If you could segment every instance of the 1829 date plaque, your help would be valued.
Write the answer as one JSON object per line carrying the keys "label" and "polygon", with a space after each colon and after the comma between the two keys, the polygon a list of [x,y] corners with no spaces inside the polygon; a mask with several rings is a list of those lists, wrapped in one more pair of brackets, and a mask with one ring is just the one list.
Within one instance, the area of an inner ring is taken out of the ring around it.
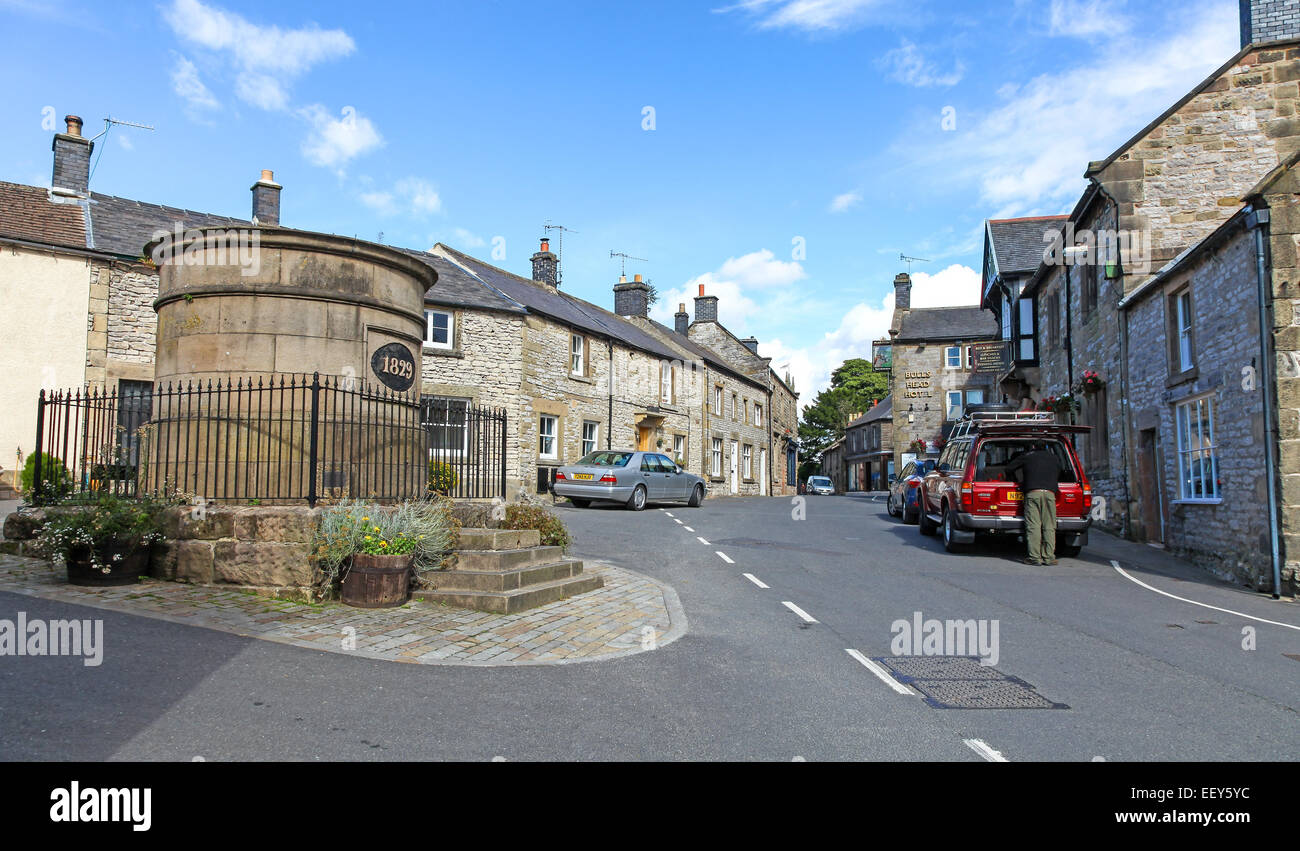
{"label": "1829 date plaque", "polygon": [[401,392],[409,390],[413,384],[416,370],[416,363],[409,349],[401,343],[391,343],[381,347],[374,352],[371,361],[372,371],[378,380],[388,388]]}

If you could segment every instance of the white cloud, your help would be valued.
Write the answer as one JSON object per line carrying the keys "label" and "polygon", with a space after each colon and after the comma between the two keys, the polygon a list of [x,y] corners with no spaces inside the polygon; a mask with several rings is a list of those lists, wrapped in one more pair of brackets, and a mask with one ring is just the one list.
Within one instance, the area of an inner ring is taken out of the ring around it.
{"label": "white cloud", "polygon": [[977,118],[963,120],[960,132],[942,134],[933,146],[917,146],[915,134],[898,143],[897,150],[916,174],[941,174],[945,187],[974,186],[994,217],[1024,215],[1043,208],[1055,213],[1070,205],[1084,188],[1083,171],[1089,161],[1104,158],[1117,146],[1175,102],[1238,48],[1235,9],[1229,4],[1204,2],[1180,9],[1179,26],[1170,33],[1151,31],[1109,42],[1093,62],[1017,83],[1002,84],[996,91],[1000,104]]}
{"label": "white cloud", "polygon": [[1131,19],[1120,11],[1125,2],[1112,0],[1052,0],[1049,12],[1049,35],[1081,38],[1104,37],[1114,37],[1128,32],[1132,25]]}
{"label": "white cloud", "polygon": [[737,4],[713,10],[718,13],[742,11],[757,17],[759,27],[765,29],[795,29],[807,32],[829,32],[852,29],[869,22],[872,13],[885,4],[886,0],[743,0]]}
{"label": "white cloud", "polygon": [[718,278],[732,280],[742,286],[749,286],[761,288],[786,285],[807,277],[804,269],[799,262],[777,260],[771,250],[763,249],[738,257],[730,258],[723,263],[716,274]]}
{"label": "white cloud", "polygon": [[[788,369],[795,380],[801,407],[811,403],[817,392],[829,386],[831,372],[850,358],[870,359],[873,340],[887,338],[894,309],[895,296],[892,290],[876,304],[860,302],[851,307],[834,330],[827,332],[811,346],[794,346],[779,338],[760,342],[760,355],[773,358],[773,367],[782,374]],[[914,273],[911,300],[913,308],[976,305],[979,299],[980,274],[970,267],[954,264],[935,274]]]}
{"label": "white cloud", "polygon": [[899,47],[887,52],[879,61],[879,65],[889,70],[891,78],[899,82],[916,87],[948,87],[957,84],[964,77],[964,66],[958,61],[952,70],[945,73],[940,71],[930,60],[926,59],[919,48],[907,39],[903,39]]}
{"label": "white cloud", "polygon": [[471,248],[480,247],[486,245],[486,241],[482,238],[465,228],[457,227],[453,229],[454,237],[460,248]]}
{"label": "white cloud", "polygon": [[421,178],[408,177],[397,181],[391,190],[378,189],[361,193],[358,197],[362,203],[381,215],[388,216],[400,213],[417,215],[425,215],[442,211],[440,197],[431,183]]}
{"label": "white cloud", "polygon": [[163,16],[175,34],[192,45],[227,55],[234,66],[236,75],[236,96],[262,109],[285,109],[288,103],[288,89],[292,81],[319,63],[349,55],[355,50],[355,43],[347,33],[339,29],[326,30],[312,24],[302,28],[285,30],[278,27],[253,24],[238,14],[192,0],[173,0],[170,6],[164,9]]}
{"label": "white cloud", "polygon": [[185,57],[175,53],[176,62],[171,73],[172,91],[186,101],[185,111],[193,117],[198,117],[202,112],[219,108],[219,103],[200,78],[197,67]]}
{"label": "white cloud", "polygon": [[844,212],[859,204],[864,199],[860,193],[854,191],[837,195],[832,201],[829,207],[829,212],[836,213]]}
{"label": "white cloud", "polygon": [[317,103],[299,111],[299,115],[311,125],[311,132],[302,144],[302,153],[312,164],[339,170],[350,160],[383,144],[382,138],[370,120],[358,114],[353,107],[345,107],[337,119]]}
{"label": "white cloud", "polygon": [[704,284],[706,295],[718,297],[719,321],[734,333],[744,335],[750,318],[758,315],[761,309],[758,303],[744,293],[738,281],[720,278],[716,273],[706,273],[689,280],[681,287],[659,291],[659,299],[651,309],[652,317],[671,327],[673,323],[673,316],[680,302],[686,304],[688,312],[694,313],[693,299],[698,293],[699,285]]}
{"label": "white cloud", "polygon": [[134,149],[134,145],[129,136],[123,135],[118,135],[117,140],[120,146],[124,149],[129,151]]}

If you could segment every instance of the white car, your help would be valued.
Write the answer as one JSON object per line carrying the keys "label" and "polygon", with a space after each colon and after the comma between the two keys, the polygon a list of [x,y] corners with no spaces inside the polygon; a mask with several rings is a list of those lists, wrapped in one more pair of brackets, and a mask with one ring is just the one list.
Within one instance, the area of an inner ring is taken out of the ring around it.
{"label": "white car", "polygon": [[821,476],[812,476],[807,479],[806,488],[807,493],[818,495],[834,495],[835,491],[834,485],[832,481],[829,477]]}

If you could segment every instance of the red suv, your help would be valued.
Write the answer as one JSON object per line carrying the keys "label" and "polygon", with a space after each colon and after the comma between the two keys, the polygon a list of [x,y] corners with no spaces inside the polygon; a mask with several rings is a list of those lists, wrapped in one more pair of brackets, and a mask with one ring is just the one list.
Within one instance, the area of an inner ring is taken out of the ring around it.
{"label": "red suv", "polygon": [[923,478],[920,494],[919,532],[932,536],[941,528],[946,550],[957,553],[974,541],[977,534],[1024,534],[1023,498],[1020,485],[1005,472],[1005,465],[1040,441],[1056,455],[1060,464],[1059,491],[1056,502],[1057,516],[1057,554],[1067,557],[1076,557],[1087,542],[1091,508],[1091,489],[1069,435],[1088,431],[1088,427],[1059,424],[1050,413],[974,413],[963,418],[955,427],[934,469]]}

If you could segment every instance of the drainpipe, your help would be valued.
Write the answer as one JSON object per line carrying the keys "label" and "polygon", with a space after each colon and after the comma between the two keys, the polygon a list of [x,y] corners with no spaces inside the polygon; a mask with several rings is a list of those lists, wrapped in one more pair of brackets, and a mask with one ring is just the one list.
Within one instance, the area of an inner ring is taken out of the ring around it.
{"label": "drainpipe", "polygon": [[[1129,335],[1128,309],[1121,309],[1120,336],[1120,396],[1119,401],[1121,416],[1120,428],[1123,486],[1125,499],[1122,531],[1125,538],[1129,538],[1131,533],[1131,514],[1130,465],[1131,461],[1129,453],[1128,436],[1131,418],[1127,395]],[[1120,234],[1121,214],[1118,202],[1105,188],[1101,183],[1097,182],[1097,188],[1102,195],[1109,200],[1114,210],[1116,258],[1118,277],[1114,280],[1123,281],[1125,276],[1122,254],[1120,247]],[[1161,520],[1163,526],[1163,505]],[[1121,291],[1120,300],[1124,297]]]}
{"label": "drainpipe", "polygon": [[615,368],[612,338],[607,340],[609,365],[608,398],[608,425],[606,430],[607,446],[607,451],[612,449],[613,411],[613,393]]}
{"label": "drainpipe", "polygon": [[1247,219],[1247,227],[1254,232],[1257,275],[1258,318],[1260,341],[1260,362],[1258,381],[1263,397],[1266,464],[1270,534],[1270,542],[1273,579],[1273,599],[1281,599],[1281,556],[1279,542],[1280,537],[1277,485],[1275,414],[1273,407],[1272,349],[1269,330],[1271,326],[1269,307],[1270,286],[1265,231],[1270,220],[1270,209],[1252,209]]}
{"label": "drainpipe", "polygon": [[763,424],[768,436],[768,451],[766,468],[764,474],[768,479],[767,494],[770,498],[775,495],[773,491],[774,483],[774,478],[771,473],[774,462],[774,443],[772,435],[771,419],[772,415],[772,397],[771,376],[769,372],[767,379],[768,388],[767,403]]}

